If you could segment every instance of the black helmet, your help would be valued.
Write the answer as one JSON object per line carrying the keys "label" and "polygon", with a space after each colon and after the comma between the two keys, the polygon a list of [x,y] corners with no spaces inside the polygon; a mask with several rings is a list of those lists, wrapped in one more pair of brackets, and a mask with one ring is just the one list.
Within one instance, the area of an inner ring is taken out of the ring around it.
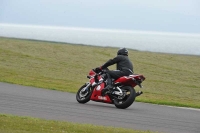
{"label": "black helmet", "polygon": [[124,55],[128,56],[128,50],[126,48],[122,48],[118,50],[117,55]]}

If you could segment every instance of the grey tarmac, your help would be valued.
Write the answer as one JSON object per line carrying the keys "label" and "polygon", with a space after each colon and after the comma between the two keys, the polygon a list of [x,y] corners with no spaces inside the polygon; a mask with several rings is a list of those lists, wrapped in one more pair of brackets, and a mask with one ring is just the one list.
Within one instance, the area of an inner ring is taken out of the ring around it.
{"label": "grey tarmac", "polygon": [[178,108],[144,103],[134,102],[129,108],[125,109],[117,109],[114,105],[110,104],[100,103],[91,101],[85,104],[80,104],[76,101],[75,94],[71,93],[57,91],[53,90],[49,90],[40,88],[30,87],[12,84],[4,83],[0,83],[0,114],[10,114],[22,116],[29,116],[39,118],[43,118],[49,120],[56,120],[73,122],[80,123],[86,123],[90,124],[107,126],[127,128],[139,130],[144,130],[157,131],[167,133],[200,133],[200,110],[198,109]]}

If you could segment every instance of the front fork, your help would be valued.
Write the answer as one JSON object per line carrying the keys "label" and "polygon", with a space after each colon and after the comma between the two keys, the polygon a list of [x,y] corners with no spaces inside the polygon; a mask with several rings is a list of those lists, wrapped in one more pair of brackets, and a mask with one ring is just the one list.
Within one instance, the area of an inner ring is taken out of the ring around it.
{"label": "front fork", "polygon": [[87,88],[89,88],[91,84],[89,82],[85,83],[86,87],[84,87],[81,91],[83,92],[87,90],[89,89]]}

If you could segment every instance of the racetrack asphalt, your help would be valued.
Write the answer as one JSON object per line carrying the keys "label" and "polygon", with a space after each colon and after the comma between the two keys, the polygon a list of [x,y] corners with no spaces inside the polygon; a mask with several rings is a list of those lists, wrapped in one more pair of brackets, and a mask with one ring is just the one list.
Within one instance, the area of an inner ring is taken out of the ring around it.
{"label": "racetrack asphalt", "polygon": [[80,104],[76,101],[75,94],[71,93],[57,91],[38,88],[24,86],[12,84],[4,83],[0,83],[0,114],[10,114],[22,116],[28,116],[47,119],[50,120],[57,120],[73,122],[80,123],[86,123],[90,124],[107,126],[127,128],[139,130],[144,130],[157,131],[167,133],[200,133],[200,110],[198,109],[178,108],[144,103],[134,102],[129,108],[125,109],[117,109],[114,105],[110,104],[100,103],[91,101],[85,104]]}

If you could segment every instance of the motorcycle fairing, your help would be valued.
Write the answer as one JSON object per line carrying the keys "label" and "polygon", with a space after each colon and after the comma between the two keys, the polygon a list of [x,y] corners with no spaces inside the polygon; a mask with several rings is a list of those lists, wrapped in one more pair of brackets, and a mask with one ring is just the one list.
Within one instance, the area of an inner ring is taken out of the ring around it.
{"label": "motorcycle fairing", "polygon": [[109,103],[113,103],[109,96],[108,95],[104,96],[101,95],[101,91],[105,88],[105,83],[104,82],[96,86],[95,87],[92,94],[90,99],[94,101],[101,102]]}
{"label": "motorcycle fairing", "polygon": [[136,80],[144,80],[145,79],[143,75],[139,75],[135,74],[135,75],[124,76],[119,78],[113,82],[115,83],[113,84],[118,84],[119,83],[125,85],[132,85],[130,86],[135,87],[137,84],[138,83],[133,81]]}

